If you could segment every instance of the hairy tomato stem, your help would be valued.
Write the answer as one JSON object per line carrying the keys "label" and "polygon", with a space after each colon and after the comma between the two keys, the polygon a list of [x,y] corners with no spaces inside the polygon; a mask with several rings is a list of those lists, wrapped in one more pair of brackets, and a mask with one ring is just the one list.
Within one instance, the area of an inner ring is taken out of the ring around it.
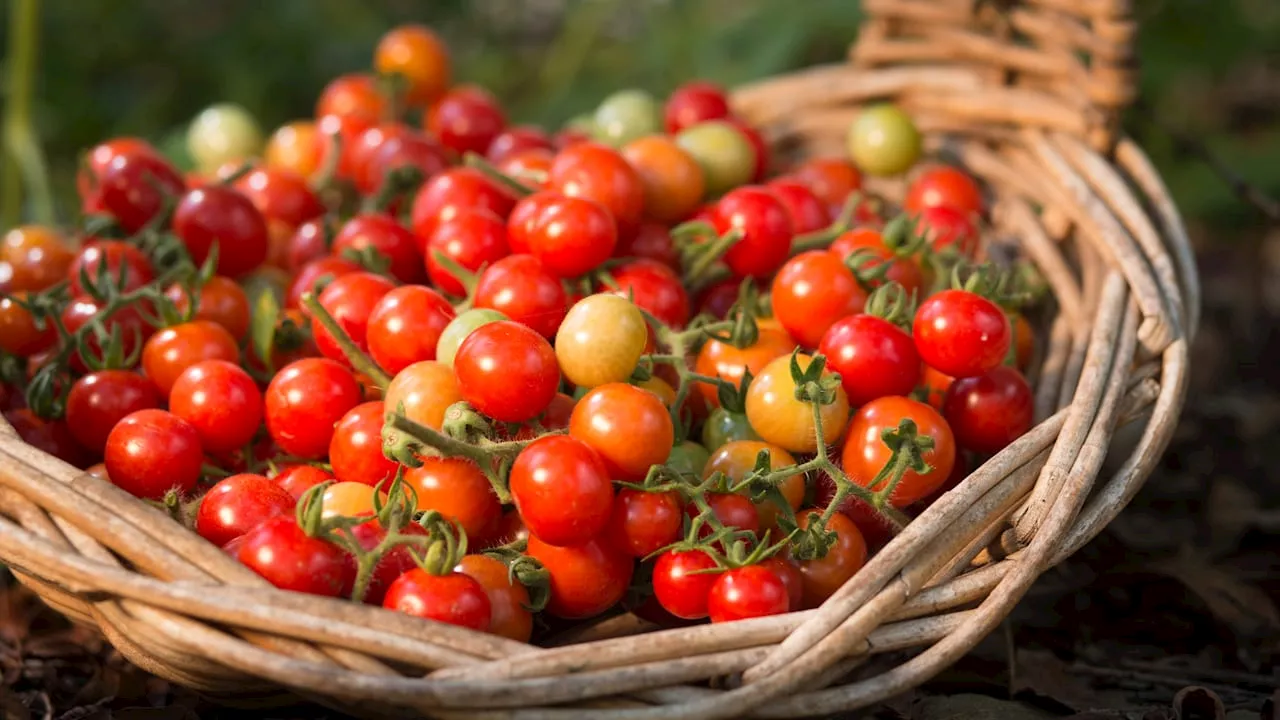
{"label": "hairy tomato stem", "polygon": [[339,325],[336,320],[322,305],[313,293],[306,293],[302,300],[302,304],[311,314],[332,336],[353,368],[370,378],[378,388],[384,391],[393,379],[354,343],[349,336]]}

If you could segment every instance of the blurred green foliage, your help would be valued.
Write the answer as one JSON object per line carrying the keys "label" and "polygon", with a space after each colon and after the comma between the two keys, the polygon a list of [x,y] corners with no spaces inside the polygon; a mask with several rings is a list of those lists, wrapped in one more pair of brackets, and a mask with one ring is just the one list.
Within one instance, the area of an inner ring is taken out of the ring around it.
{"label": "blurred green foliage", "polygon": [[[503,98],[514,120],[556,124],[591,107],[611,90],[632,85],[663,94],[685,78],[704,77],[731,84],[843,57],[860,19],[855,0],[231,0],[44,0],[35,122],[48,158],[63,219],[74,213],[72,180],[79,153],[103,138],[123,134],[146,136],[180,158],[185,123],[207,104],[230,99],[254,110],[266,131],[283,122],[309,115],[323,83],[337,74],[367,67],[378,36],[396,23],[414,21],[432,24],[452,45],[457,79],[485,84]],[[1280,1],[1264,0],[1138,0],[1142,19],[1143,95],[1163,124],[1203,140],[1251,182],[1280,194],[1280,32]],[[1187,216],[1220,226],[1258,222],[1201,163],[1177,156],[1166,133],[1135,117],[1132,128],[1152,151]]]}

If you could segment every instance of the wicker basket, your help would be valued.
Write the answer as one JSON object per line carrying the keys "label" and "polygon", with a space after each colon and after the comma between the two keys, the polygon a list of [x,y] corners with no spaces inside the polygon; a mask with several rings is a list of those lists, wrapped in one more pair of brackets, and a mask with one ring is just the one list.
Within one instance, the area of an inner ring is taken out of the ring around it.
{"label": "wicker basket", "polygon": [[[406,708],[434,718],[691,718],[796,717],[865,706],[918,685],[956,660],[999,623],[1038,576],[1092,538],[1135,494],[1170,438],[1186,388],[1188,344],[1199,314],[1197,278],[1183,225],[1144,152],[1118,133],[1118,113],[1134,97],[1133,24],[1128,0],[865,0],[866,21],[848,64],[813,69],[740,89],[734,103],[785,153],[843,154],[844,133],[859,103],[891,98],[913,112],[934,150],[948,153],[986,181],[993,194],[990,241],[1015,242],[1039,267],[1056,297],[1055,312],[1041,346],[1037,380],[1038,425],[930,507],[820,609],[740,622],[645,633],[642,621],[623,615],[580,630],[557,648],[538,648],[369,607],[275,590],[221,551],[126,493],[23,444],[7,425],[0,437],[0,557],[53,608],[95,626],[132,662],[174,682],[233,701],[263,701],[287,691],[358,715],[406,717]],[[904,661],[879,675],[855,671],[871,654],[903,650]],[[1111,439],[1126,424],[1134,440],[1124,449]]]}

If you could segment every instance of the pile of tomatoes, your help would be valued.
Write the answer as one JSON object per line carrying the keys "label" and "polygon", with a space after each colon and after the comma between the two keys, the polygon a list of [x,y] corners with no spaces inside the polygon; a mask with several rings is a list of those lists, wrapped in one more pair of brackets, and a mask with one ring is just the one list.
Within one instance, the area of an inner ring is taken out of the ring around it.
{"label": "pile of tomatoes", "polygon": [[[889,104],[866,110],[850,129],[849,155],[779,168],[759,132],[734,114],[723,89],[690,81],[661,103],[643,91],[620,91],[557,133],[509,123],[500,104],[482,88],[452,84],[446,48],[428,28],[405,25],[382,37],[371,72],[338,76],[321,93],[314,118],[283,125],[263,141],[251,116],[234,106],[213,106],[193,122],[188,140],[197,168],[185,174],[141,138],[114,138],[88,151],[78,187],[85,221],[71,233],[33,225],[10,230],[0,246],[0,403],[23,440],[158,506],[280,588],[377,604],[422,617],[529,641],[537,618],[581,620],[624,608],[664,625],[756,617],[817,606],[853,577],[871,551],[963,477],[975,461],[999,451],[1031,427],[1031,336],[1015,271],[980,264],[984,194],[966,171],[938,162],[919,164],[920,138],[909,118]],[[909,190],[901,209],[862,192],[862,173],[907,176]]]}

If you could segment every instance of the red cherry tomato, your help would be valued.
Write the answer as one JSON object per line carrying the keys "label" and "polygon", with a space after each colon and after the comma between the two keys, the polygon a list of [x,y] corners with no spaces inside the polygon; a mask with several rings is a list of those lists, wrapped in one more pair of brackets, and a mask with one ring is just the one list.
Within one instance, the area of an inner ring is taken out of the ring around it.
{"label": "red cherry tomato", "polygon": [[5,233],[0,243],[0,292],[37,292],[42,291],[67,278],[68,271],[76,255],[61,233],[49,227],[30,225],[15,228]]}
{"label": "red cherry tomato", "polygon": [[152,264],[145,254],[136,247],[123,241],[94,239],[89,240],[77,254],[68,271],[67,277],[71,294],[75,296],[87,294],[87,289],[82,280],[82,274],[95,284],[101,282],[102,274],[106,272],[106,284],[123,292],[129,292],[150,283],[155,276]]}
{"label": "red cherry tomato", "polygon": [[679,494],[674,492],[646,492],[623,487],[614,499],[612,515],[608,525],[611,543],[633,557],[643,558],[680,539],[683,520],[683,502]]}
{"label": "red cherry tomato", "polygon": [[550,137],[541,128],[525,125],[509,127],[495,137],[489,145],[485,153],[490,163],[499,163],[512,156],[530,149],[552,150],[553,146]]}
{"label": "red cherry tomato", "polygon": [[547,187],[568,196],[584,198],[596,201],[612,214],[616,222],[619,236],[628,236],[636,231],[642,218],[644,201],[643,186],[639,175],[621,154],[608,146],[592,142],[582,142],[560,150],[549,172]]}
{"label": "red cherry tomato", "polygon": [[136,373],[122,370],[105,370],[84,375],[73,384],[67,397],[65,414],[68,428],[75,439],[87,449],[99,453],[103,451],[111,431],[120,420],[138,410],[160,407],[161,399],[153,385],[148,379]]}
{"label": "red cherry tomato", "polygon": [[869,280],[870,287],[877,288],[890,281],[899,283],[908,294],[922,291],[924,284],[924,276],[919,264],[911,258],[898,256],[885,245],[881,232],[875,228],[865,227],[848,231],[838,236],[829,249],[831,253],[847,263],[852,255],[858,253],[862,260],[856,263],[856,270],[863,273],[877,268],[884,263],[890,263],[882,278],[873,278]]}
{"label": "red cherry tomato", "polygon": [[1033,419],[1033,394],[1029,384],[1019,371],[1011,367],[999,366],[980,376],[958,379],[951,385],[943,406],[943,414],[953,431],[958,447],[982,454],[993,454],[1001,450],[1030,429]]}
{"label": "red cherry tomato", "polygon": [[613,253],[616,258],[632,258],[653,260],[661,263],[676,271],[681,269],[678,251],[667,227],[659,223],[644,222],[632,237],[619,239]]}
{"label": "red cherry tomato", "polygon": [[361,193],[367,195],[376,192],[383,178],[372,176],[367,169],[372,158],[382,147],[385,143],[414,131],[408,126],[399,122],[382,122],[368,127],[360,132],[350,148],[344,148],[344,153],[348,156],[352,179]]}
{"label": "red cherry tomato", "polygon": [[267,387],[264,402],[268,432],[276,444],[285,452],[301,458],[320,459],[328,452],[336,423],[350,410],[356,407],[362,396],[361,387],[350,370],[331,360],[318,358],[308,358],[293,362],[280,370]]}
{"label": "red cherry tomato", "polygon": [[506,126],[507,120],[499,103],[489,92],[476,86],[459,86],[449,91],[433,105],[427,115],[426,128],[449,149],[460,155],[471,152],[483,155],[494,140]]}
{"label": "red cherry tomato", "polygon": [[510,254],[506,225],[499,216],[485,209],[461,209],[452,219],[437,224],[434,231],[427,240],[424,250],[427,272],[432,282],[444,293],[458,297],[465,296],[467,291],[462,282],[449,271],[436,257],[437,252],[468,271],[476,272]]}
{"label": "red cherry tomato", "polygon": [[228,477],[220,481],[204,495],[200,503],[195,520],[195,530],[204,538],[217,545],[222,546],[234,539],[243,535],[271,517],[292,513],[297,500],[284,489],[262,475],[250,474],[241,474]]}
{"label": "red cherry tomato", "polygon": [[448,222],[458,215],[460,211],[471,209],[482,209],[491,211],[500,218],[506,218],[516,203],[517,198],[508,190],[495,182],[478,170],[471,168],[459,167],[449,169],[432,178],[421,187],[415,197],[411,210],[411,227],[424,245],[434,232],[436,225]]}
{"label": "red cherry tomato", "polygon": [[859,406],[880,397],[896,395],[908,395],[919,381],[921,363],[911,336],[902,329],[880,317],[864,314],[856,314],[837,321],[826,331],[818,347],[819,352],[826,356],[829,370],[840,374],[841,381],[851,405]]}
{"label": "red cherry tomato", "polygon": [[497,310],[512,320],[525,324],[547,338],[553,338],[568,310],[568,298],[559,278],[549,272],[536,257],[526,254],[516,254],[503,258],[487,268],[479,276],[473,300],[474,307]]}
{"label": "red cherry tomato", "polygon": [[217,455],[228,453],[242,448],[252,440],[263,419],[263,400],[257,385],[249,374],[236,364],[221,360],[207,360],[195,364],[184,371],[175,382],[169,396],[170,411],[193,425],[198,431],[204,451]]}
{"label": "red cherry tomato", "polygon": [[913,326],[913,335],[921,358],[929,365],[954,378],[973,377],[983,374],[1000,365],[1008,353],[1012,339],[1011,323],[1005,313],[993,302],[977,294],[963,290],[945,290],[926,299],[917,310]]}
{"label": "red cherry tomato", "polygon": [[501,321],[486,324],[471,332],[461,344],[454,359],[454,367],[462,396],[481,413],[503,422],[524,422],[544,411],[556,395],[560,378],[555,352],[547,340],[529,327],[512,321]]}
{"label": "red cherry tomato", "polygon": [[787,613],[789,606],[788,588],[774,571],[758,565],[751,565],[726,571],[718,576],[708,594],[708,614],[713,623],[731,621]]}
{"label": "red cherry tomato", "polygon": [[435,359],[438,340],[444,329],[456,314],[448,300],[432,289],[418,285],[408,285],[391,290],[375,304],[369,316],[366,334],[366,342],[372,359],[387,372],[394,375],[415,362]]}
{"label": "red cherry tomato", "polygon": [[316,486],[335,479],[331,473],[315,466],[306,464],[287,465],[280,469],[273,479],[276,484],[287,492],[296,500],[301,498],[307,491]]}
{"label": "red cherry tomato", "polygon": [[465,458],[423,457],[422,467],[406,469],[403,482],[416,493],[418,510],[435,510],[463,530],[472,542],[481,542],[495,529],[502,512],[502,507],[488,479],[475,463]]}
{"label": "red cherry tomato", "polygon": [[190,423],[166,411],[155,409],[143,409],[126,416],[110,431],[104,452],[104,464],[112,483],[140,498],[159,500],[171,489],[184,493],[191,492],[200,478],[203,456],[198,432]]}
{"label": "red cherry tomato", "polygon": [[639,259],[623,263],[611,269],[609,273],[617,287],[612,293],[625,297],[631,297],[636,306],[647,311],[663,323],[674,328],[681,328],[688,322],[690,313],[689,300],[680,276],[668,266],[655,260]]}
{"label": "red cherry tomato", "polygon": [[768,183],[766,187],[784,204],[792,221],[795,234],[805,234],[826,228],[832,220],[828,206],[802,181],[789,178],[778,178]]}
{"label": "red cherry tomato", "polygon": [[517,581],[510,578],[507,566],[497,559],[486,555],[471,554],[463,557],[456,570],[472,577],[483,587],[490,601],[491,615],[488,632],[520,642],[528,642],[532,634],[533,622],[532,614],[527,610],[530,600],[527,590]]}
{"label": "red cherry tomato", "polygon": [[356,182],[365,195],[373,195],[381,189],[392,172],[412,167],[418,170],[424,179],[431,179],[448,169],[448,158],[445,150],[436,139],[422,133],[410,131],[388,138],[370,153],[363,167],[363,173]]}
{"label": "red cherry tomato", "polygon": [[580,545],[599,535],[609,521],[613,503],[613,489],[609,473],[600,457],[589,445],[571,437],[550,434],[535,441],[522,450],[513,464],[510,475],[510,487],[516,506],[531,534],[547,544],[562,547]]}
{"label": "red cherry tomato", "polygon": [[174,211],[173,228],[197,265],[204,263],[216,244],[217,250],[217,273],[238,279],[264,263],[268,254],[268,237],[267,226],[262,214],[248,198],[231,188],[217,185],[195,188],[184,195]]}
{"label": "red cherry tomato", "polygon": [[833,218],[839,214],[851,194],[861,189],[861,174],[850,162],[841,158],[813,158],[791,171],[790,176],[807,185],[811,191],[826,203]]}
{"label": "red cherry tomato", "polygon": [[838,257],[826,251],[816,250],[802,253],[787,261],[773,281],[771,298],[775,317],[792,337],[801,345],[808,348],[817,347],[825,333],[838,321],[861,311],[867,299],[867,294],[858,283],[853,274]]}
{"label": "red cherry tomato", "polygon": [[329,461],[334,475],[340,482],[359,482],[373,487],[394,477],[398,464],[385,456],[382,451],[382,430],[386,410],[382,401],[371,401],[356,406],[347,412],[333,428],[329,449]]}
{"label": "red cherry tomato", "polygon": [[[382,605],[389,587],[403,574],[418,567],[408,545],[402,545],[393,548],[382,555],[371,572],[363,599],[365,604]],[[351,535],[366,552],[376,548],[386,536],[386,531],[376,519],[357,524],[349,530]],[[414,523],[408,523],[398,532],[408,535],[426,535],[426,531],[420,526]]]}
{"label": "red cherry tomato", "polygon": [[208,360],[221,360],[234,363],[239,361],[240,354],[235,338],[221,325],[202,320],[195,320],[160,330],[147,341],[142,350],[142,368],[164,398],[168,398],[173,386],[184,371],[197,363]]}
{"label": "red cherry tomato", "polygon": [[599,537],[584,544],[570,547],[556,547],[543,542],[535,534],[528,538],[527,553],[541,563],[550,575],[550,597],[546,610],[552,616],[568,619],[582,619],[599,615],[618,603],[625,594],[633,574],[633,560]]}
{"label": "red cherry tomato", "polygon": [[675,135],[685,128],[710,120],[724,119],[730,116],[727,94],[723,88],[711,82],[697,80],[686,83],[675,90],[668,99],[664,109],[664,124],[667,134]]}
{"label": "red cherry tomato", "polygon": [[655,597],[666,611],[681,619],[695,620],[707,617],[709,612],[708,603],[711,589],[718,578],[718,574],[711,572],[719,566],[711,556],[699,550],[680,551],[668,550],[658,556],[653,569],[653,586]]}
{"label": "red cherry tomato", "polygon": [[726,252],[723,259],[736,276],[762,278],[772,275],[787,260],[794,229],[785,205],[769,190],[754,185],[732,190],[718,201],[713,212],[713,224],[720,235],[736,228],[743,236]]}
{"label": "red cherry tomato", "polygon": [[359,73],[351,73],[336,77],[323,89],[318,99],[315,113],[316,117],[330,116],[351,116],[369,123],[375,123],[382,119],[386,113],[387,101],[380,91],[375,77],[371,74]]}
{"label": "red cherry tomato", "polygon": [[236,554],[238,560],[278,588],[321,596],[336,597],[353,584],[356,567],[349,553],[324,539],[308,536],[290,515],[279,515],[266,520],[244,535]]}
{"label": "red cherry tomato", "polygon": [[176,198],[185,190],[184,181],[172,165],[155,153],[147,151],[116,154],[98,175],[94,195],[85,203],[93,211],[105,212],[113,216],[127,233],[136,233],[149,223],[163,208],[167,197]]}
{"label": "red cherry tomato", "polygon": [[[747,496],[729,493],[709,493],[706,498],[714,516],[725,527],[754,533],[758,536],[761,531],[759,511],[755,504]],[[699,511],[695,504],[687,504],[686,513],[692,517],[697,515]],[[705,536],[711,533],[710,526],[704,526],[701,536]]]}
{"label": "red cherry tomato", "polygon": [[[68,333],[74,334],[91,321],[99,320],[108,337],[113,333],[118,333],[121,340],[121,358],[131,358],[137,351],[138,347],[151,337],[153,329],[143,318],[136,305],[129,305],[115,311],[108,317],[102,314],[107,304],[87,296],[81,296],[72,300],[62,311],[61,318],[63,326]],[[72,356],[70,366],[76,372],[88,372],[85,358],[101,361],[105,359],[103,344],[96,334],[90,333]],[[33,369],[39,363],[28,363],[28,369]]]}
{"label": "red cherry tomato", "polygon": [[120,155],[147,153],[158,156],[158,151],[149,143],[143,139],[132,137],[118,137],[103,142],[97,145],[84,155],[84,162],[77,173],[76,178],[77,192],[82,201],[82,209],[85,214],[104,212],[103,208],[95,204],[98,198],[97,187],[101,177],[114,158]]}
{"label": "red cherry tomato", "polygon": [[973,257],[977,252],[980,239],[978,231],[969,217],[948,207],[933,207],[923,209],[916,218],[918,223],[917,231],[926,236],[934,250],[940,251],[950,247],[956,249],[965,257]]}
{"label": "red cherry tomato", "polygon": [[911,182],[904,203],[904,209],[910,214],[918,214],[927,208],[942,207],[957,211],[963,215],[980,214],[984,211],[984,203],[980,188],[972,177],[960,169],[948,166],[935,166],[922,173]]}
{"label": "red cherry tomato", "polygon": [[803,577],[797,565],[790,559],[784,556],[774,556],[760,562],[759,566],[774,572],[782,582],[787,592],[788,602],[788,611],[796,611],[801,609],[803,605]]}
{"label": "red cherry tomato", "polygon": [[536,215],[528,220],[523,212],[518,218],[513,210],[512,220],[521,238],[520,243],[527,246],[527,251],[539,259],[548,271],[560,277],[571,278],[579,276],[597,267],[611,256],[617,242],[617,228],[609,212],[602,204],[587,197],[575,197],[544,190],[544,194],[524,199],[522,203],[538,205]]}
{"label": "red cherry tomato", "polygon": [[490,622],[491,606],[488,595],[480,584],[468,575],[452,571],[443,575],[433,575],[419,567],[408,571],[395,580],[387,590],[383,603],[384,607],[415,616],[481,631],[487,631]]}
{"label": "red cherry tomato", "polygon": [[544,189],[549,172],[555,158],[554,151],[543,149],[534,148],[514,152],[495,164],[499,172],[522,182],[536,189]]}
{"label": "red cherry tomato", "polygon": [[[931,406],[903,397],[882,397],[864,405],[855,413],[849,425],[842,453],[842,467],[852,481],[868,487],[889,461],[893,454],[883,439],[883,432],[897,429],[904,418],[915,422],[918,435],[932,437],[935,446],[921,454],[931,469],[921,474],[909,469],[893,491],[890,502],[894,507],[903,508],[930,494],[945,482],[952,469],[956,453],[954,436],[946,421]],[[868,489],[880,490],[879,486]]]}
{"label": "red cherry tomato", "polygon": [[670,454],[674,438],[674,428],[668,408],[658,396],[651,392],[627,383],[609,383],[590,389],[575,405],[569,424],[569,435],[587,444],[599,454],[611,478],[633,482],[643,480],[651,466],[663,463]]}
{"label": "red cherry tomato", "polygon": [[286,308],[300,308],[303,295],[307,293],[316,292],[316,288],[322,281],[326,284],[344,275],[361,272],[365,269],[356,262],[338,257],[326,256],[307,262],[298,270],[286,292]]}
{"label": "red cherry tomato", "polygon": [[368,249],[385,259],[388,263],[387,268],[399,281],[406,283],[419,283],[426,280],[422,257],[418,248],[418,241],[415,235],[389,215],[378,213],[365,213],[356,216],[346,222],[333,239],[332,251],[336,255]]}
{"label": "red cherry tomato", "polygon": [[247,197],[266,219],[280,222],[289,228],[296,228],[305,222],[324,215],[325,208],[302,175],[286,168],[256,168],[238,179],[234,185],[235,189]]}
{"label": "red cherry tomato", "polygon": [[[380,275],[367,272],[356,272],[342,275],[331,282],[319,295],[319,303],[326,310],[355,345],[363,351],[367,349],[367,333],[368,321],[373,309],[382,298],[396,287],[394,282]],[[344,364],[350,364],[333,335],[317,321],[313,321],[312,328],[316,347],[324,356]]]}
{"label": "red cherry tomato", "polygon": [[281,267],[290,273],[295,274],[304,266],[315,260],[326,257],[329,252],[329,244],[333,235],[333,222],[324,218],[317,218],[300,224],[289,239]]}
{"label": "red cherry tomato", "polygon": [[[248,332],[250,320],[249,302],[243,288],[233,280],[220,276],[213,276],[202,285],[194,294],[198,300],[194,319],[212,322],[222,326],[236,339],[244,338]],[[175,284],[166,289],[165,294],[179,312],[185,314],[189,312],[190,300],[187,293],[181,285]]]}

